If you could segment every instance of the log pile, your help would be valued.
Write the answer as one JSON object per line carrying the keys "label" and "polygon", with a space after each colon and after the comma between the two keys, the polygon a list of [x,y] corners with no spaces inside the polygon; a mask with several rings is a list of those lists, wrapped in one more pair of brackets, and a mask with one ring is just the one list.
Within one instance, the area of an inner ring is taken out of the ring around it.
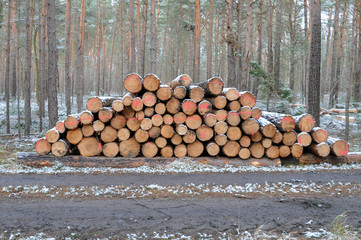
{"label": "log pile", "polygon": [[44,138],[38,140],[35,147],[37,154],[44,155],[51,153],[56,156],[64,156],[68,154],[78,154],[87,157],[103,155],[107,157],[113,157],[120,156],[130,158],[141,156],[149,158],[160,156],[167,158],[175,157],[179,158],[183,157],[216,156],[237,157],[242,159],[267,157],[271,159],[292,157],[299,158],[305,153],[311,153],[319,157],[324,157],[330,154],[338,156],[345,156],[348,152],[348,143],[341,139],[329,138],[327,132],[323,129],[316,127],[314,119],[311,115],[292,116],[273,112],[266,112],[256,107],[256,98],[251,92],[241,92],[234,88],[224,88],[224,83],[221,78],[215,77],[203,82],[195,84],[188,75],[184,74],[179,76],[167,84],[162,84],[156,75],[150,74],[143,78],[135,73],[127,76],[123,82],[125,88],[128,92],[122,97],[90,97],[86,104],[87,110],[75,115],[70,115],[47,132]]}

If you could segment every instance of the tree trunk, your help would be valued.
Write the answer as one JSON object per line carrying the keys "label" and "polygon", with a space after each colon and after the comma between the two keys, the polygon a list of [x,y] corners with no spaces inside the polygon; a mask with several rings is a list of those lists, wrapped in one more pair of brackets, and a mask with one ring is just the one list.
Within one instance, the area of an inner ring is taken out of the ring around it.
{"label": "tree trunk", "polygon": [[272,31],[273,13],[274,5],[272,4],[272,0],[269,0],[268,9],[268,23],[267,30],[268,46],[267,65],[267,75],[268,73],[267,82],[267,110],[269,110],[269,102],[272,90],[270,89],[272,89],[270,83],[272,77],[273,79],[273,62],[272,35]]}
{"label": "tree trunk", "polygon": [[310,68],[308,83],[308,112],[313,116],[315,120],[318,127],[320,123],[320,78],[321,56],[321,4],[320,0],[311,0],[311,19],[312,23],[311,30],[312,36],[311,40],[310,63],[309,69]]}
{"label": "tree trunk", "polygon": [[[294,0],[291,0],[290,3],[289,19],[290,35],[290,66],[289,85],[290,89],[294,92],[295,86],[295,68],[296,64],[295,57],[295,49],[296,33],[297,5],[297,3],[294,4]],[[296,94],[294,94],[293,99],[294,101],[296,98]],[[294,7],[294,13],[292,16],[293,9]]]}
{"label": "tree trunk", "polygon": [[11,19],[10,17],[11,13],[11,0],[9,0],[8,10],[7,29],[7,36],[6,61],[5,80],[5,90],[6,110],[6,133],[10,135],[10,90],[9,86],[10,80],[10,39],[11,33],[10,35],[11,27],[11,23],[10,25]]}
{"label": "tree trunk", "polygon": [[[31,122],[31,50],[31,44],[32,40],[31,31],[31,26],[30,13],[31,9],[30,4],[30,0],[27,0],[26,3],[26,61],[25,78],[24,82],[25,98],[25,129],[24,133],[25,135],[29,135],[30,134]],[[54,122],[54,124],[52,126],[56,124]]]}
{"label": "tree trunk", "polygon": [[237,86],[236,74],[235,70],[236,66],[236,64],[234,56],[234,48],[235,42],[232,27],[232,16],[233,16],[232,12],[232,8],[233,0],[227,0],[227,7],[226,11],[227,27],[226,37],[227,49],[228,69],[228,74],[227,87]]}
{"label": "tree trunk", "polygon": [[361,100],[361,91],[360,87],[361,83],[361,3],[359,2],[358,1],[357,8],[357,12],[358,18],[357,16],[358,35],[358,46],[357,69],[355,69],[356,73],[356,76],[354,88],[354,95],[355,101],[360,102]]}
{"label": "tree trunk", "polygon": [[86,4],[86,0],[81,0],[81,9],[80,18],[79,23],[80,21],[79,28],[79,36],[78,40],[79,40],[78,44],[77,55],[77,109],[79,113],[83,107],[84,86],[84,34],[85,10]]}
{"label": "tree trunk", "polygon": [[212,47],[213,37],[213,12],[214,0],[210,0],[209,17],[208,27],[207,32],[207,78],[213,77],[212,76],[212,55],[213,51]]}
{"label": "tree trunk", "polygon": [[[262,66],[262,57],[263,39],[262,34],[263,16],[263,0],[260,0],[259,4],[259,16],[257,29],[258,33],[258,42],[257,57],[257,61],[260,66]],[[252,91],[257,97],[258,91],[258,86],[260,80],[262,80],[258,77],[257,77],[253,85]]]}
{"label": "tree trunk", "polygon": [[46,44],[46,0],[43,0],[42,5],[42,6],[39,12],[40,24],[39,45],[39,83],[40,87],[39,92],[39,130],[42,131],[43,125],[43,118],[45,115],[45,100],[47,95],[46,92],[47,86],[47,82],[46,77],[47,79],[46,62],[46,50],[45,52]]}
{"label": "tree trunk", "polygon": [[140,0],[137,0],[136,5],[137,6],[136,9],[137,29],[137,58],[136,56],[137,62],[136,71],[141,74],[142,77],[144,75],[140,72],[141,66],[141,60],[140,62],[141,56],[141,20],[141,12],[140,14],[141,9],[140,4]]}
{"label": "tree trunk", "polygon": [[337,48],[338,38],[339,32],[338,34],[339,24],[339,15],[340,1],[336,1],[335,10],[334,20],[333,33],[332,55],[331,70],[331,74],[330,72],[331,77],[330,82],[331,82],[330,87],[329,106],[330,108],[334,106],[335,102],[335,94],[337,85],[336,82],[336,74],[337,54]]}
{"label": "tree trunk", "polygon": [[281,45],[282,31],[281,27],[282,23],[282,12],[283,14],[282,5],[282,0],[277,0],[276,11],[276,27],[275,40],[275,44],[274,48],[275,48],[274,69],[274,89],[275,91],[279,96],[280,92],[280,79],[281,49]]}
{"label": "tree trunk", "polygon": [[132,72],[136,72],[136,67],[135,50],[135,42],[136,44],[135,37],[135,30],[134,32],[135,27],[134,10],[134,0],[130,0],[129,3],[129,12],[130,30],[130,69],[128,69]]}
{"label": "tree trunk", "polygon": [[71,28],[71,0],[67,0],[66,5],[66,14],[65,19],[66,23],[65,30],[65,98],[67,111],[67,115],[71,114],[71,79],[70,66],[71,62],[70,57],[70,48]]}
{"label": "tree trunk", "polygon": [[200,6],[200,0],[195,0],[195,35],[194,48],[194,52],[193,79],[195,83],[199,83],[200,81],[200,52],[201,32],[201,25]]}
{"label": "tree trunk", "polygon": [[[247,8],[246,35],[245,49],[244,56],[244,61],[242,65],[243,67],[242,72],[242,76],[240,85],[240,89],[244,90],[247,89],[247,81],[249,74],[249,66],[251,50],[251,33],[253,25],[252,20],[252,0],[248,0],[247,3]],[[241,42],[237,43],[240,44],[240,43]]]}
{"label": "tree trunk", "polygon": [[145,48],[146,44],[147,26],[147,18],[148,20],[147,14],[148,4],[148,0],[144,0],[143,11],[142,18],[143,16],[142,32],[141,37],[140,56],[140,66],[139,73],[142,75],[140,76],[144,76],[145,72]]}
{"label": "tree trunk", "polygon": [[326,52],[324,62],[322,66],[321,79],[321,97],[323,100],[323,95],[326,91],[327,90],[326,86],[329,84],[327,80],[328,80],[329,70],[329,64],[330,60],[329,53],[330,43],[331,29],[332,15],[333,17],[332,11],[333,13],[333,5],[330,9],[329,13],[328,24],[327,38],[326,43]]}
{"label": "tree trunk", "polygon": [[16,59],[17,55],[15,54],[15,50],[18,46],[19,44],[16,39],[17,33],[18,35],[17,31],[16,20],[15,21],[16,15],[17,5],[17,1],[11,1],[11,6],[10,4],[11,11],[10,15],[11,19],[11,39],[12,39],[10,47],[10,52],[12,53],[10,57],[12,63],[12,67],[11,72],[12,70],[11,78],[10,82],[11,86],[9,86],[11,90],[10,94],[13,98],[14,97],[16,96],[17,88],[17,81],[16,70],[17,72]]}
{"label": "tree trunk", "polygon": [[49,128],[55,126],[58,119],[58,108],[57,89],[59,76],[58,73],[58,69],[57,60],[58,56],[56,42],[56,21],[55,17],[56,15],[56,11],[55,0],[47,0],[47,24],[48,46],[48,104],[49,124]]}

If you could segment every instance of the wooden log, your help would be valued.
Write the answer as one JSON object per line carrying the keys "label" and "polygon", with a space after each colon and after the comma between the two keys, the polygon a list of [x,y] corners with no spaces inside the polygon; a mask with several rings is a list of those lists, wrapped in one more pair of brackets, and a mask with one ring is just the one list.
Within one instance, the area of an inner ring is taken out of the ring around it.
{"label": "wooden log", "polygon": [[166,112],[166,105],[163,103],[157,103],[155,106],[155,113],[162,115]]}
{"label": "wooden log", "polygon": [[134,98],[133,98],[131,106],[134,111],[141,111],[143,108],[144,104],[141,98],[140,97],[136,97]]}
{"label": "wooden log", "polygon": [[205,100],[201,101],[198,105],[198,113],[202,116],[203,116],[212,112],[212,105],[209,101]]}
{"label": "wooden log", "polygon": [[149,137],[153,139],[155,139],[160,136],[160,128],[156,126],[154,126],[147,132],[149,133]]}
{"label": "wooden log", "polygon": [[134,94],[128,92],[128,93],[125,94],[122,99],[123,100],[123,104],[125,107],[129,106],[127,107],[131,106],[132,102],[132,101],[135,96]]}
{"label": "wooden log", "polygon": [[279,148],[279,153],[281,158],[285,158],[287,157],[291,154],[291,150],[289,146],[283,145],[282,144]]}
{"label": "wooden log", "polygon": [[259,123],[255,120],[251,118],[242,122],[241,126],[243,131],[246,135],[253,135],[257,132],[259,131],[260,127]]}
{"label": "wooden log", "polygon": [[140,145],[134,138],[130,138],[130,139],[120,142],[119,147],[119,151],[120,155],[127,158],[131,158],[135,157],[139,154],[140,150]]}
{"label": "wooden log", "polygon": [[252,135],[251,136],[251,141],[254,142],[260,142],[263,138],[263,136],[259,131],[257,132]]}
{"label": "wooden log", "polygon": [[239,113],[242,120],[246,120],[252,117],[252,111],[250,107],[246,106],[243,107],[242,106]]}
{"label": "wooden log", "polygon": [[115,115],[110,121],[110,126],[114,127],[113,128],[118,130],[125,127],[126,125],[126,120],[127,122],[126,118],[123,115],[119,114],[115,114]]}
{"label": "wooden log", "polygon": [[227,107],[228,110],[230,111],[234,111],[239,112],[241,108],[241,106],[239,102],[237,101],[230,101],[232,102],[228,102]]}
{"label": "wooden log", "polygon": [[292,132],[287,132],[283,133],[283,138],[282,142],[284,145],[291,146],[295,143],[296,143],[297,139],[297,133],[294,131],[290,131]]}
{"label": "wooden log", "polygon": [[58,141],[60,138],[60,134],[56,129],[55,127],[51,129],[46,132],[45,136],[46,140],[50,143],[54,143]]}
{"label": "wooden log", "polygon": [[272,137],[272,141],[274,144],[278,144],[282,142],[283,138],[283,134],[277,130],[276,131],[276,132],[274,136]]}
{"label": "wooden log", "polygon": [[225,122],[217,122],[215,126],[214,125],[214,130],[216,134],[226,134],[226,133],[228,129],[228,124]]}
{"label": "wooden log", "polygon": [[172,136],[171,141],[171,143],[176,146],[177,145],[181,144],[183,140],[183,137],[180,135],[176,133]]}
{"label": "wooden log", "polygon": [[215,142],[209,142],[206,147],[206,149],[207,153],[211,156],[217,156],[219,154],[220,150],[219,144],[218,146]]}
{"label": "wooden log", "polygon": [[268,138],[263,138],[261,141],[262,146],[266,149],[272,146],[272,139]]}
{"label": "wooden log", "polygon": [[213,137],[214,133],[213,129],[204,124],[197,128],[196,133],[198,139],[203,142],[208,141]]}
{"label": "wooden log", "polygon": [[227,115],[226,122],[231,126],[238,126],[240,124],[241,120],[241,118],[238,112],[234,111],[229,111]]}
{"label": "wooden log", "polygon": [[134,136],[135,140],[139,142],[139,143],[143,143],[147,142],[149,138],[149,134],[148,131],[142,129],[138,129],[135,133]]}
{"label": "wooden log", "polygon": [[257,142],[256,143],[252,143],[251,147],[250,148],[251,155],[255,158],[259,158],[258,159],[263,157],[264,155],[265,150],[261,143]]}
{"label": "wooden log", "polygon": [[195,115],[187,116],[187,118],[185,122],[186,126],[190,129],[194,130],[201,126],[202,122],[202,118],[197,114],[193,114]]}
{"label": "wooden log", "polygon": [[176,127],[176,131],[179,135],[183,136],[187,133],[188,129],[186,125],[182,124],[177,124]]}
{"label": "wooden log", "polygon": [[167,85],[160,85],[160,86],[156,93],[157,98],[162,101],[166,101],[170,99],[172,96],[172,89]]}
{"label": "wooden log", "polygon": [[152,92],[156,92],[158,89],[160,85],[160,81],[158,77],[154,74],[149,74],[145,76],[142,81],[143,88],[147,90],[148,91]]}
{"label": "wooden log", "polygon": [[248,148],[251,144],[251,138],[249,136],[245,135],[243,135],[239,141],[240,144],[242,148]]}
{"label": "wooden log", "polygon": [[129,92],[134,94],[138,93],[142,90],[143,86],[142,84],[142,80],[141,76],[136,73],[132,73],[128,75],[127,75],[123,81],[123,85],[125,89]]}
{"label": "wooden log", "polygon": [[329,155],[330,153],[330,147],[327,143],[323,142],[323,143],[316,144],[318,143],[313,143],[306,149],[311,152],[317,156],[321,157],[325,157]]}
{"label": "wooden log", "polygon": [[112,142],[116,140],[118,136],[118,131],[112,127],[107,125],[101,133],[100,137],[103,142],[106,143]]}
{"label": "wooden log", "polygon": [[293,157],[298,158],[302,156],[303,152],[303,148],[300,144],[296,143],[292,145],[291,148],[291,153]]}
{"label": "wooden log", "polygon": [[165,146],[165,147],[161,149],[160,153],[162,157],[169,158],[171,158],[173,155],[173,147],[169,145]]}
{"label": "wooden log", "polygon": [[170,139],[174,134],[174,130],[172,126],[168,125],[162,125],[161,128],[161,136],[166,137],[164,138]]}
{"label": "wooden log", "polygon": [[188,144],[192,143],[196,141],[196,133],[194,131],[190,130],[188,130],[186,134],[183,137],[183,141]]}
{"label": "wooden log", "polygon": [[56,129],[60,134],[65,133],[66,129],[64,122],[65,121],[58,121],[56,124],[55,129],[56,127]]}
{"label": "wooden log", "polygon": [[135,117],[140,121],[142,121],[145,117],[144,111],[139,111],[135,113]]}
{"label": "wooden log", "polygon": [[297,135],[297,142],[304,147],[305,147],[309,146],[312,142],[312,138],[309,134],[305,132],[302,132]]}
{"label": "wooden log", "polygon": [[217,123],[217,119],[215,114],[211,113],[207,113],[209,114],[206,114],[203,118],[204,123],[208,126],[211,127],[212,127]]}
{"label": "wooden log", "polygon": [[240,101],[241,106],[247,106],[251,108],[253,108],[254,107],[256,103],[256,99],[254,95],[254,94],[250,93],[252,92],[244,91],[246,92],[240,92],[239,103]]}
{"label": "wooden log", "polygon": [[104,156],[108,157],[113,158],[117,156],[119,152],[119,144],[115,142],[110,142],[105,144],[104,144],[103,148],[103,152]]}
{"label": "wooden log", "polygon": [[190,85],[188,88],[189,98],[193,100],[197,103],[203,100],[205,95],[205,93],[204,89],[198,86],[194,85]]}
{"label": "wooden log", "polygon": [[248,149],[250,148],[241,148],[238,155],[239,155],[240,158],[244,160],[250,158],[251,154],[250,150]]}
{"label": "wooden log", "polygon": [[94,122],[93,125],[92,125],[95,132],[100,132],[105,128],[105,124],[102,122],[98,120]]}
{"label": "wooden log", "polygon": [[211,98],[207,98],[205,99],[212,103],[212,106],[217,109],[224,109],[227,105],[227,100],[225,96],[220,96],[222,95]]}
{"label": "wooden log", "polygon": [[137,118],[133,117],[128,119],[127,120],[126,125],[128,129],[134,132],[138,130],[140,127],[140,122]]}
{"label": "wooden log", "polygon": [[129,139],[130,137],[130,133],[129,129],[125,128],[123,128],[119,130],[117,135],[119,140],[120,141],[124,141]]}
{"label": "wooden log", "polygon": [[165,114],[163,117],[163,123],[167,125],[172,125],[174,121],[173,116],[169,114]]}
{"label": "wooden log", "polygon": [[175,124],[181,124],[185,123],[185,122],[187,118],[187,117],[183,112],[179,112],[175,114],[173,118]]}
{"label": "wooden log", "polygon": [[176,78],[172,80],[172,81],[168,83],[168,86],[172,88],[173,89],[174,89],[179,86],[183,86],[185,87],[189,86],[192,82],[192,80],[189,75],[185,74],[181,74],[183,75],[180,75]]}
{"label": "wooden log", "polygon": [[167,139],[163,137],[157,137],[155,140],[155,144],[156,144],[158,148],[164,148],[167,144]]}
{"label": "wooden log", "polygon": [[260,126],[260,131],[264,136],[268,138],[273,138],[271,137],[275,136],[276,132],[277,131],[276,126],[266,119],[261,117],[257,120]]}
{"label": "wooden log", "polygon": [[152,120],[149,118],[145,118],[141,121],[140,128],[144,130],[148,130],[151,129],[152,125],[153,127]]}
{"label": "wooden log", "polygon": [[262,110],[260,108],[256,107],[255,107],[253,108],[252,109],[252,115],[251,117],[257,120],[262,117]]}
{"label": "wooden log", "polygon": [[101,154],[102,150],[102,145],[98,139],[94,137],[84,137],[80,142],[77,147],[78,147],[79,152],[82,156],[87,157],[97,156],[97,155]]}
{"label": "wooden log", "polygon": [[266,149],[266,156],[271,159],[274,159],[279,158],[280,154],[279,148],[276,146],[272,145],[272,146]]}
{"label": "wooden log", "polygon": [[83,135],[81,130],[78,128],[75,129],[67,131],[66,138],[68,142],[74,145],[76,145],[83,139]]}
{"label": "wooden log", "polygon": [[242,135],[242,130],[237,126],[229,126],[227,130],[227,138],[230,140],[237,141],[241,139]]}
{"label": "wooden log", "polygon": [[51,145],[45,138],[42,138],[38,139],[35,145],[35,149],[38,154],[41,155],[47,155],[51,150]]}
{"label": "wooden log", "polygon": [[195,101],[191,99],[185,99],[182,103],[182,111],[187,115],[193,115],[197,110],[197,105]]}
{"label": "wooden log", "polygon": [[142,151],[142,155],[148,158],[152,158],[156,156],[158,152],[158,148],[155,143],[151,142],[146,142],[148,143],[143,144],[141,151]]}
{"label": "wooden log", "polygon": [[175,114],[179,112],[181,108],[181,104],[179,100],[175,98],[171,98],[170,101],[169,99],[166,105],[166,110],[171,114]]}
{"label": "wooden log", "polygon": [[275,125],[280,131],[285,132],[289,132],[295,129],[296,123],[294,119],[291,115],[288,115],[271,112],[263,112],[262,114],[262,118],[263,117]]}
{"label": "wooden log", "polygon": [[233,101],[238,100],[240,95],[239,91],[235,88],[224,88],[222,92],[222,94],[226,97],[228,101]]}
{"label": "wooden log", "polygon": [[224,83],[222,79],[218,77],[213,77],[208,80],[200,83],[194,84],[204,89],[206,97],[207,96],[216,96],[223,92]]}
{"label": "wooden log", "polygon": [[161,115],[157,114],[153,115],[151,119],[152,121],[153,126],[161,126],[163,123],[163,117]]}
{"label": "wooden log", "polygon": [[215,136],[215,140],[216,144],[220,146],[224,146],[228,141],[227,136],[223,134],[219,134]]}
{"label": "wooden log", "polygon": [[238,142],[236,141],[229,141],[223,146],[222,151],[227,157],[234,157],[238,155],[240,150],[240,146]]}
{"label": "wooden log", "polygon": [[178,158],[182,158],[186,156],[187,154],[187,146],[185,144],[182,144],[175,146],[174,151],[174,155]]}
{"label": "wooden log", "polygon": [[328,135],[327,131],[319,127],[315,127],[310,133],[312,138],[314,142],[319,143],[326,142],[328,138]]}
{"label": "wooden log", "polygon": [[312,115],[308,114],[302,114],[304,115],[296,116],[294,117],[296,124],[296,131],[299,132],[304,132],[309,133],[314,128],[316,123]]}
{"label": "wooden log", "polygon": [[61,157],[67,155],[69,151],[69,144],[65,141],[61,139],[56,142],[52,144],[51,149],[51,151],[54,156]]}
{"label": "wooden log", "polygon": [[228,113],[226,110],[222,109],[223,110],[218,110],[214,112],[216,116],[218,122],[219,121],[226,121]]}
{"label": "wooden log", "polygon": [[148,107],[152,107],[157,103],[157,99],[156,95],[152,92],[145,92],[142,97],[142,101],[144,105],[144,106]]}
{"label": "wooden log", "polygon": [[[346,116],[343,116],[337,115],[333,117],[338,120],[346,121]],[[355,117],[349,117],[349,122],[351,123],[355,122]]]}
{"label": "wooden log", "polygon": [[85,137],[89,137],[94,135],[95,131],[92,124],[88,124],[90,125],[83,125],[81,129],[82,131],[83,136]]}
{"label": "wooden log", "polygon": [[347,142],[341,139],[330,137],[329,137],[326,143],[328,144],[331,150],[331,153],[339,157],[348,155],[349,150],[349,146]]}
{"label": "wooden log", "polygon": [[135,116],[135,111],[129,106],[125,107],[125,108],[122,113],[127,119],[131,118]]}
{"label": "wooden log", "polygon": [[187,95],[187,88],[183,86],[177,86],[173,91],[173,93],[174,97],[180,100],[183,100]]}
{"label": "wooden log", "polygon": [[70,130],[75,129],[79,126],[80,122],[79,116],[78,114],[75,114],[71,115],[67,116],[67,117],[64,122],[65,127]]}
{"label": "wooden log", "polygon": [[123,100],[121,99],[116,99],[118,100],[114,100],[111,107],[112,107],[112,109],[116,112],[121,112],[123,111],[125,106],[124,107]]}
{"label": "wooden log", "polygon": [[106,123],[108,122],[113,118],[114,112],[111,108],[107,107],[104,107],[100,109],[98,113],[98,119],[103,122]]}
{"label": "wooden log", "polygon": [[[144,113],[145,117],[149,118],[153,116],[155,111],[155,108],[151,107],[148,107],[144,109]],[[165,110],[164,111],[165,113]]]}
{"label": "wooden log", "polygon": [[92,113],[96,113],[103,107],[111,107],[113,102],[114,101],[120,98],[116,97],[103,97],[95,96],[88,99],[86,105],[87,110],[91,111]]}
{"label": "wooden log", "polygon": [[94,116],[93,116],[92,112],[91,112],[87,110],[82,112],[81,112],[79,116],[80,123],[84,125],[91,124],[92,124],[94,120]]}
{"label": "wooden log", "polygon": [[204,150],[204,146],[203,145],[200,141],[197,140],[195,141],[194,142],[187,145],[187,151],[189,156],[192,157],[198,157],[202,154]]}

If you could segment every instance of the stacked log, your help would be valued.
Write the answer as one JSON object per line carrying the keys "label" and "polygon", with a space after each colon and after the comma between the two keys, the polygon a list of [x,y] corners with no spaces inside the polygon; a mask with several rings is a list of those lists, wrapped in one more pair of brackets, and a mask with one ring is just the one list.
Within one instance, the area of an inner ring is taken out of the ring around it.
{"label": "stacked log", "polygon": [[79,154],[86,157],[102,155],[109,157],[121,156],[129,158],[140,156],[151,158],[158,156],[167,157],[198,157],[202,155],[217,156],[238,157],[242,159],[267,157],[271,159],[293,157],[298,158],[307,152],[322,157],[332,154],[339,156],[345,156],[348,152],[348,143],[341,139],[329,138],[325,130],[315,126],[315,121],[311,115],[292,116],[273,112],[265,112],[256,106],[256,97],[250,92],[241,92],[234,88],[225,88],[222,78],[214,77],[201,83],[193,84],[190,76],[184,74],[179,76],[167,84],[163,84],[155,74],[148,74],[144,78],[134,73],[127,76],[123,82],[125,88],[128,92],[122,97],[90,97],[86,104],[86,110],[80,113],[67,116],[64,121],[60,121],[46,133],[45,138],[39,139],[35,148],[39,155],[51,153],[56,156],[63,156],[67,154]]}

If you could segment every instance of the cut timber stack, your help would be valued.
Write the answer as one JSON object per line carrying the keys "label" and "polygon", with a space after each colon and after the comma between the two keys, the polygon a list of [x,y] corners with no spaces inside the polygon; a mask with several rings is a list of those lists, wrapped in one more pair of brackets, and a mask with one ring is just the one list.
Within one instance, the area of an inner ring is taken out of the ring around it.
{"label": "cut timber stack", "polygon": [[114,157],[119,156],[130,158],[141,156],[149,158],[160,156],[167,158],[174,157],[224,156],[229,157],[238,157],[242,159],[267,157],[271,159],[292,157],[299,158],[305,153],[311,153],[319,157],[324,157],[330,154],[338,156],[345,156],[348,152],[348,143],[340,139],[330,138],[325,130],[315,126],[314,118],[308,114],[294,116],[271,112],[265,112],[255,106],[256,102],[255,96],[248,91],[241,92],[234,88],[224,88],[224,83],[221,78],[215,77],[201,83],[193,84],[190,76],[183,74],[166,84],[162,84],[157,75],[149,74],[143,78],[134,73],[127,76],[123,82],[125,88],[128,92],[122,97],[90,97],[86,104],[87,110],[75,115],[70,115],[47,132],[45,138],[39,139],[36,145],[37,154],[44,155],[51,153],[56,156],[63,156],[67,154],[79,154],[86,157],[103,155],[107,157]]}

